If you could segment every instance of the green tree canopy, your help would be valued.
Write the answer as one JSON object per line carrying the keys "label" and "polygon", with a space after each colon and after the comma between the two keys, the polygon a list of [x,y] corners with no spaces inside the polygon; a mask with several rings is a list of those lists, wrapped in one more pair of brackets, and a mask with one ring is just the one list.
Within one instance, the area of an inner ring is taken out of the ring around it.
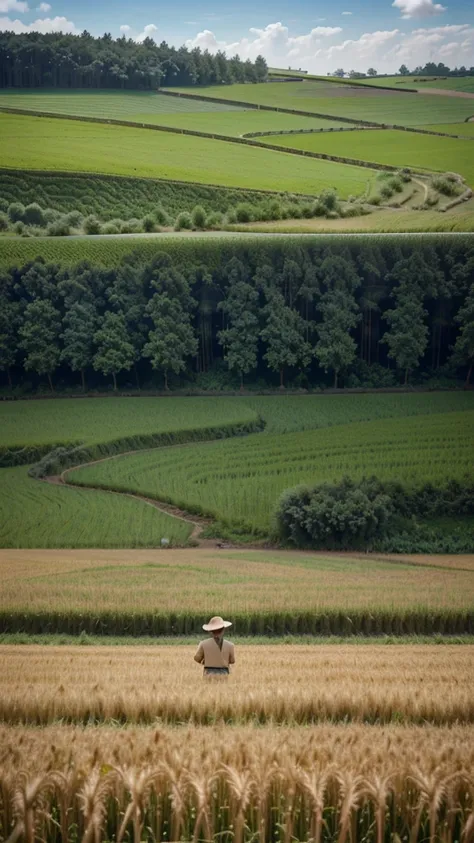
{"label": "green tree canopy", "polygon": [[132,367],[135,357],[134,348],[127,335],[125,319],[122,314],[107,311],[104,316],[102,326],[94,335],[94,342],[98,348],[93,360],[93,366],[96,371],[100,371],[104,375],[113,375],[114,390],[117,390],[116,375],[123,370],[128,371]]}
{"label": "green tree canopy", "polygon": [[53,391],[52,374],[57,367],[60,359],[59,337],[61,326],[60,312],[47,300],[40,300],[29,303],[26,307],[22,324],[19,330],[20,346],[25,352],[24,366],[26,370],[34,370],[40,375],[47,375],[51,391]]}

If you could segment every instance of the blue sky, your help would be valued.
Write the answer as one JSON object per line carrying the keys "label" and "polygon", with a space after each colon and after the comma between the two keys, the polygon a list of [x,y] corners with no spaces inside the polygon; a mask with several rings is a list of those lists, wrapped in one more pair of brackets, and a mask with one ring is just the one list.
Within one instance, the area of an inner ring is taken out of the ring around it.
{"label": "blue sky", "polygon": [[97,36],[108,30],[115,38],[123,34],[140,41],[148,34],[158,42],[164,39],[178,47],[184,43],[213,51],[223,49],[230,55],[238,52],[242,58],[254,58],[261,52],[271,66],[298,67],[324,74],[340,67],[364,71],[372,65],[381,73],[396,71],[403,62],[411,67],[430,61],[443,61],[450,66],[474,66],[474,4],[465,0],[386,0],[358,0],[334,0],[330,3],[307,0],[293,0],[292,4],[282,0],[242,0],[238,3],[204,0],[200,6],[190,0],[178,0],[173,4],[159,4],[154,0],[144,0],[135,5],[123,0],[7,0],[0,0],[0,29],[81,32],[84,28]]}

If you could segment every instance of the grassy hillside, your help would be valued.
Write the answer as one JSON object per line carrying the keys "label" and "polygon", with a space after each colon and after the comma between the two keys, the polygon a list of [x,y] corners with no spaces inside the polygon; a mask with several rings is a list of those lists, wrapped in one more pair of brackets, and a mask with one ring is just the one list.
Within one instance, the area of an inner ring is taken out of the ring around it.
{"label": "grassy hillside", "polygon": [[[326,114],[337,117],[341,116],[381,123],[413,126],[427,124],[463,121],[474,113],[474,101],[467,99],[442,96],[401,93],[328,82],[309,81],[289,83],[264,83],[251,85],[239,84],[228,86],[201,88],[192,91],[194,96],[204,95],[238,101]],[[188,93],[190,89],[179,89]]]}
{"label": "grassy hillside", "polygon": [[54,119],[6,114],[0,114],[0,159],[5,168],[76,171],[151,177],[229,186],[318,194],[325,188],[335,187],[341,197],[363,193],[374,173],[364,168],[314,160],[309,161],[279,152],[263,150],[226,142],[139,129],[62,120],[60,124]]}
{"label": "grassy hillside", "polygon": [[441,89],[451,91],[460,91],[470,93],[474,93],[474,76],[464,77],[437,77],[435,78],[421,75],[405,76],[396,75],[391,77],[373,78],[369,78],[361,80],[364,84],[369,84],[377,87],[388,85],[397,88],[415,88],[420,91],[426,88],[430,88]]}
{"label": "grassy hillside", "polygon": [[379,131],[375,130],[327,135],[296,135],[261,138],[271,143],[276,143],[286,147],[341,156],[346,156],[378,163],[418,169],[426,169],[444,172],[453,171],[461,174],[470,186],[474,188],[474,143],[470,140],[453,139],[394,130]]}
{"label": "grassy hillside", "polygon": [[71,91],[24,90],[0,91],[0,106],[63,114],[113,119],[191,129],[199,131],[236,136],[249,132],[314,128],[328,128],[346,125],[336,120],[325,120],[258,111],[225,104],[169,97],[154,92],[100,91],[75,90]]}
{"label": "grassy hillside", "polygon": [[428,125],[423,128],[435,131],[445,132],[454,135],[460,135],[472,138],[474,138],[474,121],[472,122],[438,124]]}

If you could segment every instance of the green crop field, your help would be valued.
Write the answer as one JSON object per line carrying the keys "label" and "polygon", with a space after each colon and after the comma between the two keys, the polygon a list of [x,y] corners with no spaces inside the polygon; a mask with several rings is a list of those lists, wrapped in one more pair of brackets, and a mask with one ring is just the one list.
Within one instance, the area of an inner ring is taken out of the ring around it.
{"label": "green crop field", "polygon": [[392,86],[395,88],[414,88],[421,92],[426,88],[430,88],[441,89],[451,91],[459,91],[474,94],[474,76],[464,77],[438,77],[434,78],[427,76],[420,75],[410,76],[398,76],[378,78],[369,78],[361,80],[364,84],[369,84],[377,87],[382,86]]}
{"label": "green crop field", "polygon": [[165,96],[153,92],[89,91],[78,90],[70,91],[33,91],[25,89],[20,91],[3,90],[0,94],[0,107],[17,108],[69,115],[94,117],[160,125],[234,136],[238,136],[248,132],[342,127],[348,125],[335,120],[326,120],[266,112],[223,104]]}
{"label": "green crop field", "polygon": [[471,122],[439,124],[427,125],[423,128],[435,131],[446,132],[447,134],[458,135],[474,138],[474,121]]}
{"label": "green crop field", "polygon": [[389,165],[439,171],[453,171],[461,174],[470,186],[474,187],[474,146],[471,140],[454,139],[394,130],[362,131],[329,135],[283,135],[278,137],[268,136],[261,140],[292,148],[354,158]]}
{"label": "green crop field", "polygon": [[373,176],[369,169],[315,160],[309,161],[283,153],[214,140],[125,127],[85,123],[36,117],[0,114],[0,156],[3,166],[18,169],[56,170],[107,173],[171,179],[193,182],[311,194],[318,194],[325,188],[335,188],[341,197],[362,193]]}
{"label": "green crop field", "polygon": [[407,487],[416,488],[429,482],[439,486],[451,479],[462,480],[468,468],[467,455],[474,450],[474,411],[400,419],[391,419],[341,425],[332,429],[266,436],[258,434],[239,440],[162,449],[153,453],[131,455],[97,465],[73,470],[68,476],[73,483],[137,492],[209,515],[235,526],[267,533],[271,526],[272,517],[279,495],[286,489],[303,483],[312,484],[339,480],[346,475],[356,479],[373,474],[381,479],[398,481]]}
{"label": "green crop field", "polygon": [[192,528],[189,524],[160,512],[155,507],[126,496],[50,485],[46,483],[29,477],[26,468],[0,469],[0,546],[6,548],[128,547],[159,546],[162,537],[168,538],[172,544],[185,544]]}
{"label": "green crop field", "polygon": [[[339,117],[410,126],[463,121],[474,114],[474,100],[443,96],[402,93],[365,88],[358,86],[315,81],[287,83],[236,84],[229,86],[196,88],[195,96],[206,96],[251,103],[324,114]],[[188,93],[190,89],[176,89]]]}

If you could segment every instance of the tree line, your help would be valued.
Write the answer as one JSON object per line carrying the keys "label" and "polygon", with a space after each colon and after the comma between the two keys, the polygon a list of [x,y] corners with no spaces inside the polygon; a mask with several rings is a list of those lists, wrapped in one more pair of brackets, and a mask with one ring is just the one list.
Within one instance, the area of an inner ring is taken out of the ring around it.
{"label": "tree line", "polygon": [[80,35],[32,32],[21,34],[6,31],[0,32],[0,88],[67,88],[156,89],[161,86],[190,86],[242,82],[263,82],[267,75],[267,63],[261,55],[254,62],[241,60],[238,54],[228,59],[224,52],[218,51],[215,55],[197,48],[190,50],[184,46],[177,49],[163,41],[158,45],[149,36],[140,43],[125,36],[115,39],[108,32],[97,39],[85,30]]}
{"label": "tree line", "polygon": [[80,382],[85,391],[88,379],[106,377],[116,390],[118,376],[133,372],[138,386],[155,372],[166,390],[172,377],[174,385],[222,367],[243,386],[260,377],[286,385],[311,386],[322,381],[334,387],[345,385],[386,386],[409,382],[412,375],[450,373],[464,376],[469,384],[474,356],[474,246],[458,243],[440,249],[430,246],[305,247],[279,244],[262,249],[245,246],[221,249],[221,262],[203,261],[197,252],[176,253],[158,252],[150,262],[142,260],[138,251],[128,254],[117,268],[104,268],[85,261],[67,268],[39,259],[0,274],[0,371],[10,387],[31,371],[39,381],[46,377],[52,391],[58,375],[67,386]]}

